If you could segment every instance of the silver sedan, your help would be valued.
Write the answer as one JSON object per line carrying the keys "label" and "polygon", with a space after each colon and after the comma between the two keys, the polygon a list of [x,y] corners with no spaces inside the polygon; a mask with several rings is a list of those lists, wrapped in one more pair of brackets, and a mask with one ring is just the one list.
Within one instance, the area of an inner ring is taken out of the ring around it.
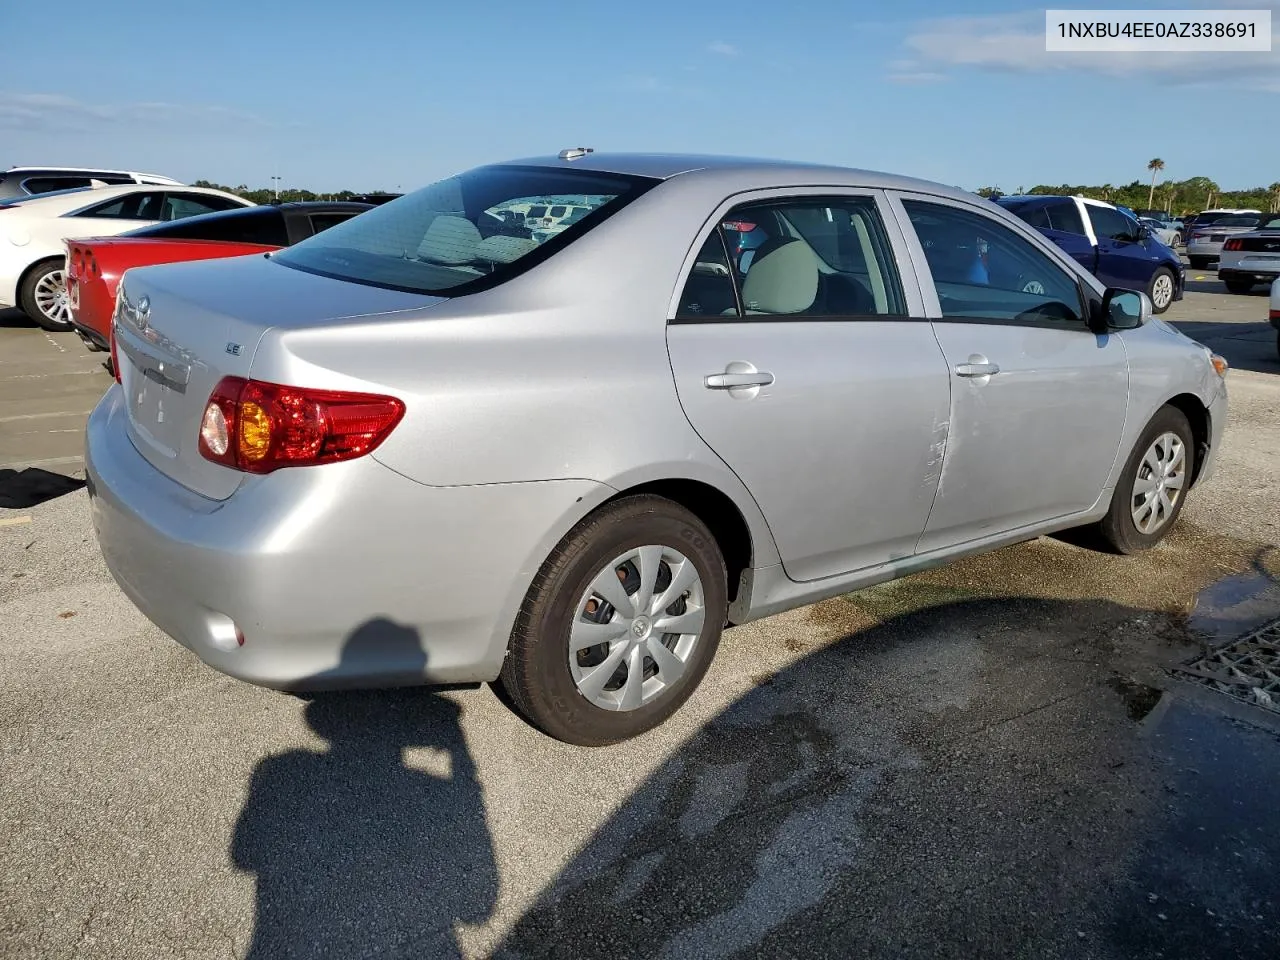
{"label": "silver sedan", "polygon": [[1185,250],[1192,269],[1206,269],[1210,262],[1220,257],[1226,240],[1232,236],[1257,230],[1262,218],[1259,214],[1235,214],[1220,218],[1207,226],[1194,226],[1186,240]]}
{"label": "silver sedan", "polygon": [[[122,278],[114,324],[116,377],[86,427],[88,476],[96,532],[113,576],[152,621],[216,669],[253,683],[288,689],[498,681],[518,709],[548,734],[580,745],[616,742],[662,723],[696,690],[727,627],[1060,529],[1090,525],[1119,553],[1149,549],[1170,531],[1192,487],[1210,475],[1226,416],[1225,362],[1153,316],[1145,294],[1106,288],[1050,241],[993,203],[936,183],[843,168],[684,156],[604,155],[578,149],[557,156],[484,166],[434,184],[272,255],[132,269]],[[580,220],[540,240],[506,210],[563,202],[590,208]]]}

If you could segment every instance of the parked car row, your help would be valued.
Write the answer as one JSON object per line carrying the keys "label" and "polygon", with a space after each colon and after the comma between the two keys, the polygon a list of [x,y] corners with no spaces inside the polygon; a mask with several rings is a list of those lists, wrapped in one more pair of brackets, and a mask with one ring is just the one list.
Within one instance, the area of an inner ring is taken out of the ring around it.
{"label": "parked car row", "polygon": [[[1152,314],[1151,287],[1167,303],[1182,290],[1179,270],[1156,286],[1123,263],[1137,246],[1164,271],[1164,247],[1134,231],[1115,209],[1076,204],[1023,211],[1051,222],[1039,230],[1004,207],[937,183],[842,168],[706,157],[600,154],[581,149],[468,170],[265,254],[130,267],[116,286],[114,379],[86,429],[87,482],[95,530],[109,569],[129,597],[164,631],[218,670],[253,683],[290,689],[470,682],[499,682],[516,708],[548,734],[579,745],[617,742],[661,724],[689,698],[712,663],[723,628],[1062,528],[1089,525],[1123,554],[1155,546],[1173,527],[1190,491],[1211,474],[1227,414],[1226,363]],[[551,232],[500,212],[551,206],[581,196],[585,214]],[[116,255],[109,247],[72,248],[77,279]],[[1044,235],[1073,210],[1087,243]]]}
{"label": "parked car row", "polygon": [[165,263],[230,257],[274,251],[289,246],[367,210],[373,205],[343,201],[317,201],[253,206],[197,216],[129,231],[118,236],[65,241],[67,299],[71,323],[89,345],[101,350],[110,350],[110,329],[118,280],[128,268]]}
{"label": "parked car row", "polygon": [[91,189],[75,188],[9,199],[0,205],[0,307],[17,306],[41,327],[53,331],[71,329],[71,306],[66,283],[66,239],[117,235],[145,225],[179,220],[200,214],[252,206],[251,202],[233,194],[211,188],[136,184]]}

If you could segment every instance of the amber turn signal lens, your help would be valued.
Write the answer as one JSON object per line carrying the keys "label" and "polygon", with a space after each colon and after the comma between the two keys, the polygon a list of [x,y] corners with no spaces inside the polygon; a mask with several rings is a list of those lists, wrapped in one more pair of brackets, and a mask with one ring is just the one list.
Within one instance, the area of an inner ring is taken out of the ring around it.
{"label": "amber turn signal lens", "polygon": [[1225,377],[1229,366],[1225,358],[1217,354],[1213,354],[1210,359],[1212,365],[1217,373],[1221,377]]}

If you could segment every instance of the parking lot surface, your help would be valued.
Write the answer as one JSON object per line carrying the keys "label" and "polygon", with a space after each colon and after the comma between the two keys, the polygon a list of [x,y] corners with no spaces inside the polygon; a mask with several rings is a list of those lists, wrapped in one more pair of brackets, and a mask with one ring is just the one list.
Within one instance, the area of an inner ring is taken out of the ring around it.
{"label": "parking lot surface", "polygon": [[671,722],[636,741],[591,751],[559,744],[526,727],[489,688],[352,693],[305,698],[254,688],[214,673],[148,623],[116,589],[100,560],[77,476],[78,427],[108,377],[75,338],[0,321],[0,487],[18,491],[0,522],[0,957],[801,957],[1274,958],[1280,931],[1280,714],[1187,680],[1178,665],[1280,617],[1280,370],[1263,295],[1229,296],[1209,273],[1193,273],[1192,292],[1165,316],[1230,359],[1231,416],[1214,479],[1192,495],[1175,533],[1153,552],[1123,559],[1066,538],[1045,538],[729,631],[701,690]]}

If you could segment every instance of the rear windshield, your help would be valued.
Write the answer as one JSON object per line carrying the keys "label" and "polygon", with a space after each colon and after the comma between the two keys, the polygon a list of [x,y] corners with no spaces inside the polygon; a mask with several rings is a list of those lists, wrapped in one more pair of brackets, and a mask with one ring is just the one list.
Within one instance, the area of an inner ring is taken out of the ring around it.
{"label": "rear windshield", "polygon": [[126,237],[159,238],[177,240],[198,240],[246,243],[285,247],[289,242],[283,215],[275,206],[256,206],[205,214],[136,229],[122,235]]}
{"label": "rear windshield", "polygon": [[1257,226],[1261,218],[1257,215],[1228,215],[1214,221],[1214,226],[1221,227],[1250,227]]}
{"label": "rear windshield", "polygon": [[[659,182],[648,178],[552,168],[497,165],[481,167],[436,183],[374,209],[272,255],[272,259],[287,266],[338,279],[418,293],[460,295],[496,285],[520,273],[569,244]],[[520,217],[510,217],[511,212],[573,203],[591,211],[582,220],[551,236],[532,232]]]}

